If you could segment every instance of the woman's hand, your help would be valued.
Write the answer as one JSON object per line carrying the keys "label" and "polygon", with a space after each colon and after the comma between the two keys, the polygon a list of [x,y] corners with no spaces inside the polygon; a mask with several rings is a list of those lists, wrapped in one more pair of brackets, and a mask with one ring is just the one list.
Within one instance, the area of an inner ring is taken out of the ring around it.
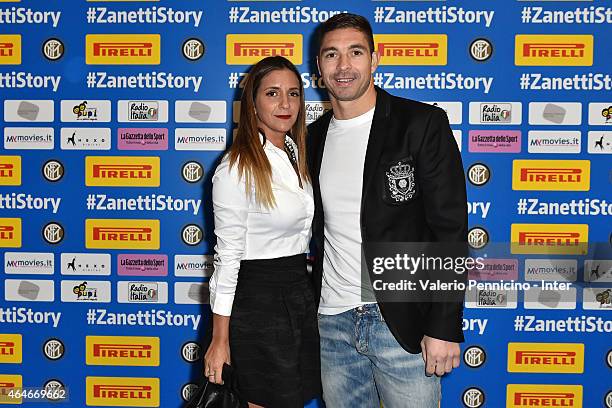
{"label": "woman's hand", "polygon": [[208,377],[208,381],[219,384],[223,384],[222,377],[222,372],[223,364],[225,363],[229,365],[231,363],[229,343],[228,341],[218,340],[213,339],[205,355],[204,362],[204,374]]}

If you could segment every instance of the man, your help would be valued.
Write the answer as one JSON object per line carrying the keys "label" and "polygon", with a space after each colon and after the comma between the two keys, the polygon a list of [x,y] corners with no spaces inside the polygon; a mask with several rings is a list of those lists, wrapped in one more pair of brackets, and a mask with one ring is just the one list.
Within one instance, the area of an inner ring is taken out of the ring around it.
{"label": "man", "polygon": [[[465,242],[467,238],[467,210],[465,184],[461,159],[444,111],[429,105],[392,96],[374,85],[372,77],[380,58],[375,50],[371,26],[365,18],[351,14],[338,14],[320,25],[317,63],[333,108],[310,126],[308,151],[316,206],[313,224],[313,238],[316,254],[313,275],[318,305],[324,399],[328,408],[375,408],[382,402],[386,408],[414,407],[423,408],[438,407],[441,392],[439,377],[459,366],[459,342],[463,342],[462,325],[462,302],[388,302],[376,300],[371,284],[364,287],[361,283],[361,242]],[[410,174],[415,183],[392,184],[389,173],[399,171]]]}

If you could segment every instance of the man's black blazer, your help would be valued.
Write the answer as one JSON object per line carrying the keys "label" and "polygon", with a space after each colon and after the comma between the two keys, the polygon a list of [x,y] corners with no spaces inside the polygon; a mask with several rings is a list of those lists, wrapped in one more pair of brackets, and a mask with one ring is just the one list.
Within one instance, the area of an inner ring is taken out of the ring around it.
{"label": "man's black blazer", "polygon": [[[365,158],[361,205],[361,234],[363,242],[467,242],[467,205],[465,181],[460,153],[454,140],[445,112],[438,107],[394,96],[377,87],[376,105]],[[403,302],[379,302],[380,309],[390,330],[403,348],[412,353],[421,353],[420,343],[424,334],[439,339],[455,342],[464,342],[462,327],[463,303]],[[332,115],[331,110],[308,127],[307,152],[314,194],[315,210],[312,229],[315,258],[313,269],[315,296],[318,305],[321,293],[324,234],[324,217],[319,180],[321,164],[327,131]],[[411,165],[414,170],[414,187],[412,193],[389,188],[388,172],[391,166],[399,162]]]}

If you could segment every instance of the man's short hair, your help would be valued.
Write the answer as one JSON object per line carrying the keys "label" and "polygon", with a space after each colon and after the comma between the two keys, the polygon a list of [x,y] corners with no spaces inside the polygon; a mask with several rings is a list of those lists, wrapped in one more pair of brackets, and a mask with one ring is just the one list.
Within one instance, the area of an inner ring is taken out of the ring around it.
{"label": "man's short hair", "polygon": [[367,39],[370,50],[370,53],[374,52],[374,43],[372,27],[366,18],[362,16],[350,13],[341,13],[333,16],[320,25],[318,30],[318,38],[319,52],[325,35],[332,31],[340,29],[355,29],[363,33]]}

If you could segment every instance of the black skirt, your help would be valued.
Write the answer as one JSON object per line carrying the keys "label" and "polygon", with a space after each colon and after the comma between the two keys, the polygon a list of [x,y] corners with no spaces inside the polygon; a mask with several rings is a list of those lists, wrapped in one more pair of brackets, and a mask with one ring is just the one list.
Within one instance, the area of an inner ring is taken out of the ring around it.
{"label": "black skirt", "polygon": [[269,408],[302,408],[306,402],[321,395],[319,338],[315,304],[311,283],[306,270],[306,258],[304,254],[273,259],[245,260],[241,262],[237,286],[230,319],[230,344],[231,360],[238,376],[241,395],[248,401]]}

